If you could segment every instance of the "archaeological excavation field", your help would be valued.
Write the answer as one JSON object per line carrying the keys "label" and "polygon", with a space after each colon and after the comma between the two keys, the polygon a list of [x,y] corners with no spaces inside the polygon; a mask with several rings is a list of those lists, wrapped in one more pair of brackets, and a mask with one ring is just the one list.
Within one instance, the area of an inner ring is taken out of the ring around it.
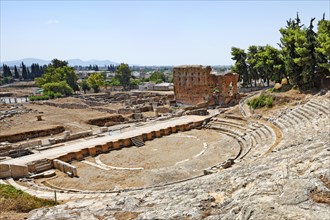
{"label": "archaeological excavation field", "polygon": [[[69,219],[64,216],[80,218],[104,218],[122,215],[124,220],[128,216],[138,216],[144,219],[191,218],[201,219],[207,216],[222,216],[226,219],[235,219],[237,211],[245,220],[252,211],[257,219],[264,219],[264,210],[278,217],[278,213],[283,213],[288,216],[295,212],[295,219],[313,219],[313,214],[310,210],[316,211],[324,220],[328,209],[329,161],[329,92],[322,91],[316,94],[301,93],[293,90],[285,93],[273,93],[274,103],[273,108],[265,108],[252,111],[246,103],[250,99],[261,93],[255,92],[241,95],[240,104],[204,110],[202,104],[197,104],[196,108],[173,105],[171,96],[130,93],[112,94],[100,94],[95,96],[73,97],[36,103],[1,105],[5,112],[0,120],[4,121],[1,136],[7,138],[12,134],[17,140],[2,146],[0,166],[2,176],[6,175],[0,183],[10,185],[41,198],[54,199],[54,191],[62,204],[50,209],[37,210],[31,214],[33,220],[53,215],[57,218]],[[42,134],[34,129],[42,130],[46,135],[23,140],[29,135]],[[52,134],[48,133],[52,126],[59,126],[58,131]],[[42,115],[43,120],[37,121],[36,115]],[[21,156],[23,147],[27,154]]]}

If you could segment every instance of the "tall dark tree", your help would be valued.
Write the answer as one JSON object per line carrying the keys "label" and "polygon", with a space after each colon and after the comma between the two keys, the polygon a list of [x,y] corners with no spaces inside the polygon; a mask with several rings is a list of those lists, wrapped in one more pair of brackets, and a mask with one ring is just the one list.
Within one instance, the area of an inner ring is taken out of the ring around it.
{"label": "tall dark tree", "polygon": [[6,77],[13,77],[11,72],[10,67],[4,64],[3,65],[3,76]]}
{"label": "tall dark tree", "polygon": [[14,67],[14,77],[15,79],[19,79],[20,76],[19,75],[16,64]]}
{"label": "tall dark tree", "polygon": [[280,32],[282,36],[280,40],[281,42],[280,47],[282,48],[284,61],[285,63],[285,68],[291,84],[300,86],[302,81],[301,73],[302,71],[302,67],[298,65],[297,59],[301,58],[300,57],[296,50],[296,47],[297,41],[300,37],[298,36],[302,36],[304,31],[301,28],[299,15],[297,13],[297,15],[296,19],[292,20],[291,19],[287,21],[287,26],[284,28],[280,28]]}
{"label": "tall dark tree", "polygon": [[312,18],[309,26],[307,29],[303,29],[300,36],[297,40],[296,45],[295,43],[296,48],[296,52],[298,56],[294,61],[297,65],[301,67],[301,72],[300,76],[301,80],[299,81],[298,86],[308,88],[313,88],[315,84],[316,76],[315,78],[316,62],[317,64],[316,58],[316,54],[315,50],[316,44],[316,34],[313,30],[313,22],[316,18]]}
{"label": "tall dark tree", "polygon": [[27,81],[28,77],[27,69],[24,63],[22,62],[21,66],[22,72],[22,77],[25,81],[26,79]]}

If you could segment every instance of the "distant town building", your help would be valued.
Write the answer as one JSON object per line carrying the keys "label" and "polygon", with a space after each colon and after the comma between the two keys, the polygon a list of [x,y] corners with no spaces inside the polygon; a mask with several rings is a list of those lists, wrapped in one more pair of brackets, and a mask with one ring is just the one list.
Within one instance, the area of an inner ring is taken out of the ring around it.
{"label": "distant town building", "polygon": [[143,83],[139,85],[139,89],[140,91],[144,91],[148,90],[149,91],[169,91],[173,90],[173,83],[164,83],[156,84],[152,82],[145,82],[147,83]]}

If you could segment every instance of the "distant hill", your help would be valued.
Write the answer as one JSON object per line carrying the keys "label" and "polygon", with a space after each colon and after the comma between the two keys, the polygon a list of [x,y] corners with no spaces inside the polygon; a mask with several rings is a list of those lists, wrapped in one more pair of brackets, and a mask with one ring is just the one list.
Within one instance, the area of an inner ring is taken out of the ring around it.
{"label": "distant hill", "polygon": [[[66,61],[68,61],[70,66],[76,66],[74,65],[80,66],[84,66],[95,65],[102,66],[116,64],[114,65],[118,64],[118,63],[108,60],[88,60],[84,61],[80,59],[70,59]],[[50,63],[52,61],[48,60],[45,60],[33,58],[27,58],[18,60],[10,61],[4,61],[0,63],[1,65],[5,64],[9,66],[15,66],[13,65],[19,66],[23,61],[25,65],[29,66],[34,63],[36,63],[40,65],[46,65]]]}

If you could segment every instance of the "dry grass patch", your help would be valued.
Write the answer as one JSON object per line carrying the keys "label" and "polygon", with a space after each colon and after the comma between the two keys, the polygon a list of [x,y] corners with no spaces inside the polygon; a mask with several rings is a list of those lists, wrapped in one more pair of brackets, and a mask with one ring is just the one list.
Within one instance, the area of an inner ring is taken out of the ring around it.
{"label": "dry grass patch", "polygon": [[17,189],[12,186],[8,185],[0,184],[0,207],[1,212],[7,212],[11,211],[18,212],[24,212],[22,213],[28,212],[34,209],[46,206],[53,206],[57,204],[55,201],[46,199],[41,199],[34,196],[29,195],[29,194]]}

